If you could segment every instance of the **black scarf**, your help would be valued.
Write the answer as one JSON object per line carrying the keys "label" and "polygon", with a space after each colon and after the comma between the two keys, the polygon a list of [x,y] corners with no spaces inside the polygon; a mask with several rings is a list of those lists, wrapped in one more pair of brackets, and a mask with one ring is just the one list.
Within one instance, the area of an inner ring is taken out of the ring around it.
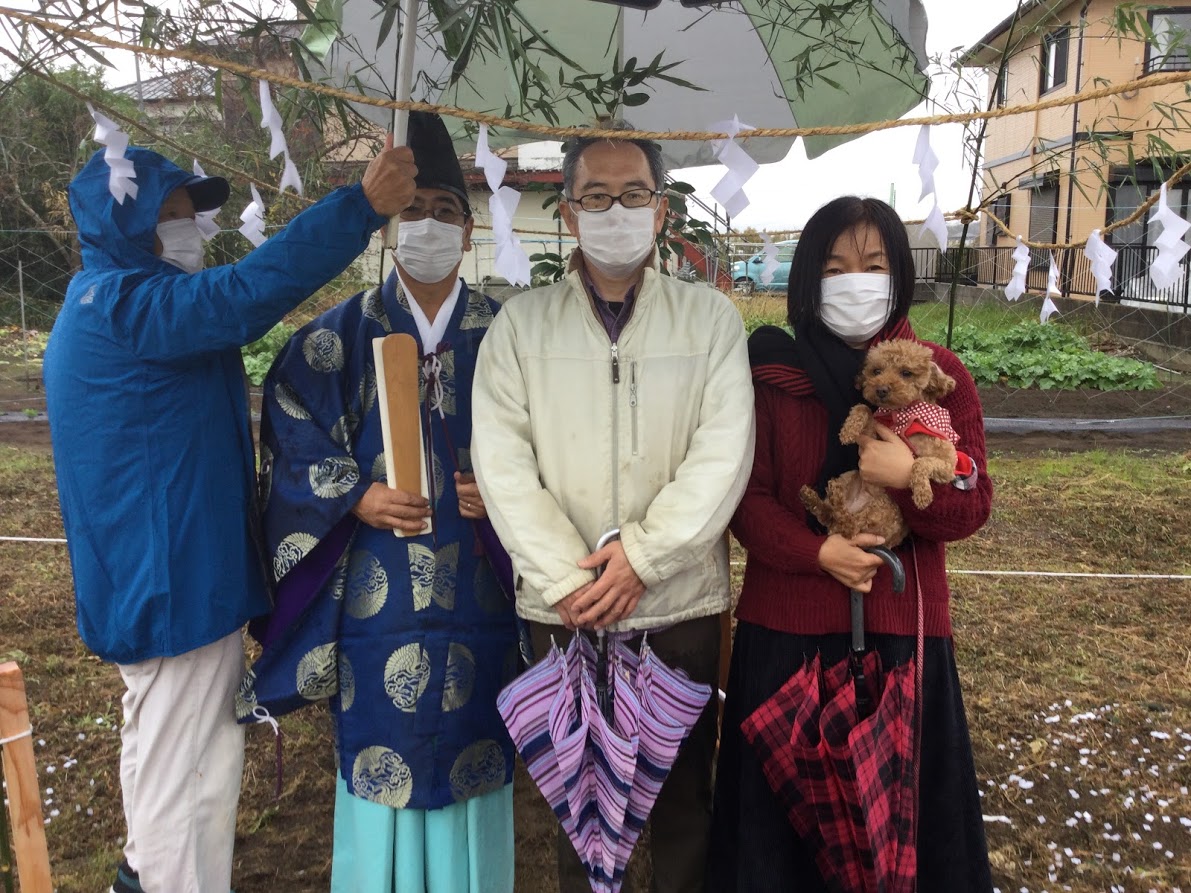
{"label": "black scarf", "polygon": [[[853,406],[864,401],[855,383],[867,352],[849,346],[817,321],[796,323],[793,337],[785,330],[772,326],[761,327],[753,333],[748,342],[750,362],[755,380],[772,384],[796,395],[814,395],[827,411],[826,454],[814,487],[821,496],[825,494],[826,484],[833,478],[858,467],[858,446],[839,444],[839,432]],[[915,337],[907,318],[889,322],[873,342],[894,339]],[[823,530],[820,524],[808,515],[813,530]]]}
{"label": "black scarf", "polygon": [[851,409],[864,400],[854,384],[864,360],[865,351],[850,347],[818,322],[796,324],[794,344],[797,366],[804,370],[810,381],[816,397],[827,411],[827,441],[824,460],[814,489],[824,496],[827,482],[833,478],[858,467],[859,455],[857,445],[840,445],[839,433]]}

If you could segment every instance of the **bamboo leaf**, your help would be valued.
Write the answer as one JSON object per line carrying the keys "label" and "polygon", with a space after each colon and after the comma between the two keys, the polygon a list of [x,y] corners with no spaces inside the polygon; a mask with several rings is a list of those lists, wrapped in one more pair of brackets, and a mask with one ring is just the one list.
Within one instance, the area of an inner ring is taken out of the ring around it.
{"label": "bamboo leaf", "polygon": [[399,0],[386,0],[386,5],[377,36],[376,48],[378,51],[387,39],[392,28],[398,12],[398,4]]}

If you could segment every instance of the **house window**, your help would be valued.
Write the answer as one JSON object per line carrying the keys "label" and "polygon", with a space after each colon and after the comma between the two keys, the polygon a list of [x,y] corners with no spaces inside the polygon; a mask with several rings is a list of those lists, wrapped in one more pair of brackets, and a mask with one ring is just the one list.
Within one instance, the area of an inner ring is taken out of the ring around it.
{"label": "house window", "polygon": [[1007,100],[1008,84],[1008,69],[1007,64],[998,70],[996,78],[993,85],[993,103],[995,107],[1001,107],[1005,105]]}
{"label": "house window", "polygon": [[1164,71],[1182,71],[1191,70],[1191,9],[1156,11],[1150,14],[1150,24],[1153,37],[1147,48],[1145,73]]}
{"label": "house window", "polygon": [[[1028,237],[1031,242],[1052,243],[1057,242],[1057,233],[1059,194],[1058,181],[1051,179],[1034,186],[1030,194],[1030,213]],[[1032,249],[1031,267],[1049,266],[1049,252],[1042,249]]]}
{"label": "house window", "polygon": [[[1135,221],[1111,232],[1107,238],[1119,254],[1113,266],[1114,290],[1127,297],[1154,295],[1147,273],[1156,253],[1155,245],[1162,228],[1149,225],[1148,214]],[[1118,180],[1110,186],[1106,223],[1111,224],[1127,218],[1151,196],[1160,191],[1162,179],[1172,172],[1171,164],[1165,164],[1156,173],[1150,169],[1141,170]],[[1184,181],[1168,189],[1167,198],[1170,208],[1184,218],[1191,212],[1191,184]],[[1191,240],[1190,234],[1183,239]]]}
{"label": "house window", "polygon": [[1045,93],[1065,84],[1067,79],[1069,35],[1070,30],[1069,26],[1065,26],[1044,36],[1042,40],[1041,74],[1040,93]]}
{"label": "house window", "polygon": [[[1012,230],[1011,218],[1012,196],[1008,192],[997,197],[989,207],[989,212]],[[989,219],[986,220],[985,237],[987,246],[995,246],[998,241],[1001,231],[996,223]]]}

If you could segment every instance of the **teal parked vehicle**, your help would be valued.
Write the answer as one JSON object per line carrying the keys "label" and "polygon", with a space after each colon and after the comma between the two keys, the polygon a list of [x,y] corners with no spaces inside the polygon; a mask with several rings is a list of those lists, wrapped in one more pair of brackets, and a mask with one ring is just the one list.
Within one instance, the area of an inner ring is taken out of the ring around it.
{"label": "teal parked vehicle", "polygon": [[764,253],[758,252],[748,259],[734,262],[732,266],[733,289],[748,295],[756,291],[786,291],[793,256],[798,240],[787,240],[775,243],[778,250],[778,266],[774,273],[772,281],[767,284],[761,283],[761,275],[765,261]]}

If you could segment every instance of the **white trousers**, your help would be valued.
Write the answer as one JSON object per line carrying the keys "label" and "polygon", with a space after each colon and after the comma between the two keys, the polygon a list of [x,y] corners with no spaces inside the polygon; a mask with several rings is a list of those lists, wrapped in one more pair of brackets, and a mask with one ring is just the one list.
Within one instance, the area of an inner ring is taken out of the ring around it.
{"label": "white trousers", "polygon": [[229,893],[237,807],[244,760],[244,732],[235,720],[233,698],[244,673],[243,635],[238,631],[220,640],[182,655],[118,666],[128,691],[123,698],[121,781],[128,834],[124,854],[146,893]]}

